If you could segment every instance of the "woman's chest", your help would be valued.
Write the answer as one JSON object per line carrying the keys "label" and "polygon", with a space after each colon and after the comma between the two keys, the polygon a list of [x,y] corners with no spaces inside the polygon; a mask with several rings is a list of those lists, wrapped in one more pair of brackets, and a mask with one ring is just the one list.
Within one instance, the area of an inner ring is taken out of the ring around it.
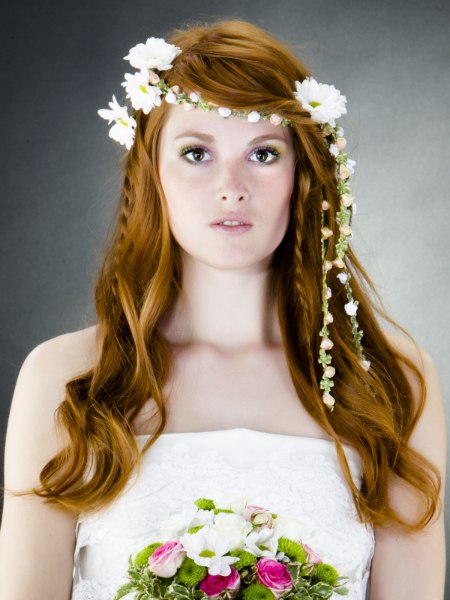
{"label": "woman's chest", "polygon": [[236,353],[220,353],[203,347],[175,352],[172,372],[164,386],[168,417],[165,432],[203,431],[240,427],[284,434],[328,438],[322,429],[305,410],[293,384],[282,348],[276,348]]}

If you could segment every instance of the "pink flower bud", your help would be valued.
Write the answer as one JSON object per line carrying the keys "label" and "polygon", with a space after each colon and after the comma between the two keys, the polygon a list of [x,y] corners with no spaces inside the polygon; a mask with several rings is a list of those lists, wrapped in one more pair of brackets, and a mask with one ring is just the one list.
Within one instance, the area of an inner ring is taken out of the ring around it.
{"label": "pink flower bud", "polygon": [[336,267],[340,268],[344,268],[344,264],[343,260],[339,257],[333,261],[333,262]]}
{"label": "pink flower bud", "polygon": [[273,125],[277,125],[281,124],[282,120],[282,117],[279,115],[275,113],[270,116],[270,121]]}
{"label": "pink flower bud", "polygon": [[329,378],[332,378],[335,374],[335,368],[331,366],[327,366],[324,372],[324,375]]}
{"label": "pink flower bud", "polygon": [[306,544],[302,543],[303,548],[305,549],[308,555],[307,558],[307,562],[310,563],[317,564],[322,563],[322,561],[318,554],[313,550]]}
{"label": "pink flower bud", "polygon": [[350,170],[345,165],[341,164],[339,167],[339,174],[340,178],[344,180],[349,178],[350,176]]}
{"label": "pink flower bud", "polygon": [[320,348],[327,350],[328,350],[332,349],[334,345],[332,341],[328,338],[323,338],[323,339],[320,345]]}
{"label": "pink flower bud", "polygon": [[334,319],[331,313],[327,313],[326,316],[325,320],[327,324],[333,323]]}
{"label": "pink flower bud", "polygon": [[323,396],[323,401],[326,406],[330,407],[330,408],[334,406],[335,402],[335,401],[334,397],[330,394],[329,393],[325,393]]}
{"label": "pink flower bud", "polygon": [[322,200],[322,209],[324,210],[328,210],[330,207],[330,203],[328,201],[324,200],[323,202]]}
{"label": "pink flower bud", "polygon": [[160,77],[153,71],[149,71],[149,82],[153,85],[157,84],[160,80]]}
{"label": "pink flower bud", "polygon": [[343,137],[338,137],[335,143],[338,149],[340,150],[344,150],[346,146],[346,139]]}
{"label": "pink flower bud", "polygon": [[333,234],[332,230],[327,227],[323,227],[322,229],[321,227],[321,231],[324,238],[327,239],[333,235]]}
{"label": "pink flower bud", "polygon": [[251,522],[255,528],[263,528],[261,527],[273,528],[273,522],[272,513],[268,510],[262,507],[255,505],[247,505],[244,510],[243,515],[244,519]]}
{"label": "pink flower bud", "polygon": [[352,233],[352,228],[347,224],[341,224],[339,228],[342,233],[347,236],[350,236]]}
{"label": "pink flower bud", "polygon": [[348,207],[352,205],[354,198],[355,197],[348,194],[343,194],[341,197],[341,201],[344,206],[348,208]]}

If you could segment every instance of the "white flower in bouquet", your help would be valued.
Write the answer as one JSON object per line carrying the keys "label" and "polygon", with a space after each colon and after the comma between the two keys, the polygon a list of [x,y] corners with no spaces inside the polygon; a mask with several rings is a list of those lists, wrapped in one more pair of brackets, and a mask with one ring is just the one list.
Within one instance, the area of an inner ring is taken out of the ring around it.
{"label": "white flower in bouquet", "polygon": [[178,539],[190,529],[202,525],[207,525],[212,523],[214,518],[214,510],[199,510],[194,507],[191,509],[186,509],[179,513],[175,514],[164,520],[161,524],[158,534],[158,539]]}
{"label": "white flower in bouquet", "polygon": [[209,575],[217,575],[228,576],[231,571],[230,565],[238,561],[238,557],[227,556],[223,556],[228,552],[234,548],[234,540],[227,539],[221,535],[220,531],[213,526],[206,526],[194,533],[187,533],[179,539],[184,548],[188,557],[192,559],[196,564],[207,567]]}
{"label": "white flower in bouquet", "polygon": [[275,529],[263,528],[251,532],[246,538],[245,543],[244,550],[253,554],[258,557],[269,557],[274,558],[277,553],[279,536]]}
{"label": "white flower in bouquet", "polygon": [[244,511],[247,504],[247,496],[243,493],[236,492],[235,494],[231,495],[226,495],[223,493],[218,493],[214,495],[214,499],[216,507],[223,509],[230,510],[235,513],[242,515]]}
{"label": "white flower in bouquet", "polygon": [[252,524],[241,516],[236,514],[220,512],[215,516],[214,523],[214,529],[218,531],[219,535],[229,540],[233,548],[242,547],[248,534],[253,530]]}
{"label": "white flower in bouquet", "polygon": [[296,98],[305,109],[309,111],[313,120],[322,123],[327,123],[335,128],[335,119],[339,117],[347,112],[345,105],[347,100],[333,85],[323,84],[319,83],[314,79],[310,77],[303,80],[303,82],[295,81],[296,90],[294,94]]}
{"label": "white flower in bouquet", "polygon": [[305,529],[305,525],[299,520],[291,517],[278,515],[275,521],[275,533],[279,539],[279,537],[283,537],[291,539],[296,541],[301,539],[302,532],[304,533]]}
{"label": "white flower in bouquet", "polygon": [[140,43],[130,49],[129,54],[124,59],[129,61],[132,66],[140,70],[153,69],[161,71],[172,68],[172,62],[177,55],[181,53],[181,49],[171,44],[167,43],[164,39],[152,37],[147,39],[146,44]]}

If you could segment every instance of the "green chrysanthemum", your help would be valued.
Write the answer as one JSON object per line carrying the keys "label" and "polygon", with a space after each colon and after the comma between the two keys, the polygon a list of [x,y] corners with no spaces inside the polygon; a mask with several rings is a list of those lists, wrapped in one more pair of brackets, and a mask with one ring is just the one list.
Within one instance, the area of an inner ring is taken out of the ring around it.
{"label": "green chrysanthemum", "polygon": [[146,547],[137,554],[134,561],[134,566],[138,566],[147,564],[149,558],[153,553],[156,549],[163,544],[159,542],[155,542]]}
{"label": "green chrysanthemum", "polygon": [[214,510],[215,508],[215,504],[213,500],[204,498],[198,498],[194,503],[199,509],[204,510]]}
{"label": "green chrysanthemum", "polygon": [[304,563],[307,558],[307,554],[305,550],[301,544],[291,540],[287,538],[281,537],[278,542],[278,552],[284,552],[291,560],[295,562]]}
{"label": "green chrysanthemum", "polygon": [[178,577],[180,582],[186,586],[191,587],[196,585],[205,577],[207,572],[207,568],[203,566],[198,565],[191,559],[187,557],[184,560],[178,572]]}
{"label": "green chrysanthemum", "polygon": [[265,585],[258,583],[250,585],[244,592],[243,595],[243,600],[272,600],[276,597]]}
{"label": "green chrysanthemum", "polygon": [[237,549],[229,552],[229,556],[238,557],[240,560],[232,564],[233,567],[239,571],[240,570],[246,567],[253,566],[257,561],[257,557],[251,553],[244,550]]}
{"label": "green chrysanthemum", "polygon": [[317,581],[322,581],[331,585],[335,585],[337,579],[338,579],[339,575],[335,568],[330,565],[323,563],[318,564],[314,573],[314,579]]}

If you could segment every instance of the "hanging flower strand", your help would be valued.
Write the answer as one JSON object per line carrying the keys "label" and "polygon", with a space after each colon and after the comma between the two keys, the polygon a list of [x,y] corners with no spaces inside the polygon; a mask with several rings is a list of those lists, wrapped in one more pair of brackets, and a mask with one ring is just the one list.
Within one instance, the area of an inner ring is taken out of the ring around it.
{"label": "hanging flower strand", "polygon": [[[295,81],[296,89],[294,94],[304,108],[310,112],[311,118],[321,124],[322,133],[331,154],[335,157],[336,167],[337,189],[340,195],[340,207],[336,217],[339,228],[339,239],[335,245],[336,257],[333,261],[326,260],[327,253],[326,240],[333,236],[333,231],[325,225],[325,214],[331,207],[326,200],[322,199],[321,230],[322,284],[322,299],[323,325],[320,331],[321,341],[318,362],[323,366],[323,375],[319,386],[323,392],[322,399],[331,412],[334,408],[335,399],[331,393],[334,383],[335,368],[331,364],[332,358],[330,352],[334,345],[330,338],[328,325],[334,320],[329,310],[328,300],[332,297],[332,290],[327,284],[327,273],[334,267],[342,271],[336,276],[345,287],[347,300],[344,309],[350,318],[354,342],[362,367],[367,371],[370,367],[370,362],[365,359],[361,343],[363,333],[360,329],[356,316],[359,302],[354,300],[350,284],[351,275],[344,260],[350,239],[354,238],[351,226],[353,214],[357,211],[350,188],[349,179],[354,172],[355,163],[344,151],[346,144],[343,129],[336,125],[335,119],[346,113],[346,98],[333,86],[317,83],[314,79],[308,78],[301,82]],[[327,141],[331,138],[332,142]]]}

